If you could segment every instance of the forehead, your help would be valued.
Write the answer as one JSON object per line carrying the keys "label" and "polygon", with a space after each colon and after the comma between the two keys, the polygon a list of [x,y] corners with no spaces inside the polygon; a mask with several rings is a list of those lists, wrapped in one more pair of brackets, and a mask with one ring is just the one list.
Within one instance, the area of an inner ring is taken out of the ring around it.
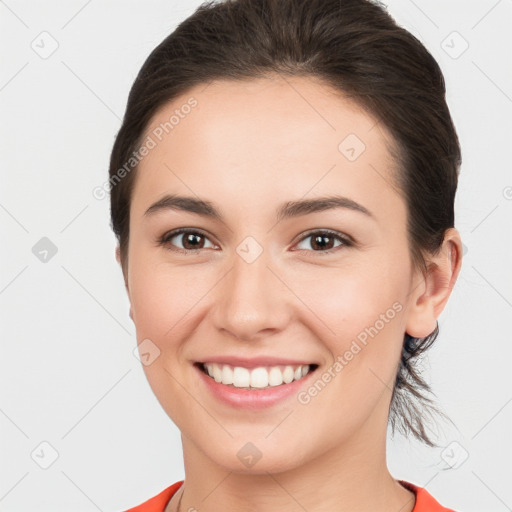
{"label": "forehead", "polygon": [[286,77],[278,75],[274,77],[243,81],[218,81],[194,87],[160,108],[148,124],[145,135],[153,140],[154,146],[139,164],[133,202],[154,199],[166,192],[194,194],[204,196],[209,190],[215,195],[220,193],[249,203],[255,197],[279,200],[302,197],[310,191],[312,195],[323,195],[334,190],[375,203],[384,200],[383,195],[397,193],[391,189],[394,163],[389,152],[392,139],[384,127],[349,98],[319,80],[307,77]]}

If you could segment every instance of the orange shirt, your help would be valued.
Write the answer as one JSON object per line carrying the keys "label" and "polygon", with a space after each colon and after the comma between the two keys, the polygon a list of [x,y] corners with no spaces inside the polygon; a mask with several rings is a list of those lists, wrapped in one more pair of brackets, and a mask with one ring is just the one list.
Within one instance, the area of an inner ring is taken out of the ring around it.
{"label": "orange shirt", "polygon": [[[446,508],[441,505],[428,493],[426,489],[403,480],[397,480],[404,486],[416,494],[416,503],[413,512],[456,512],[451,509]],[[184,480],[177,482],[165,489],[157,495],[145,502],[137,506],[124,512],[164,512],[168,503],[180,487]]]}

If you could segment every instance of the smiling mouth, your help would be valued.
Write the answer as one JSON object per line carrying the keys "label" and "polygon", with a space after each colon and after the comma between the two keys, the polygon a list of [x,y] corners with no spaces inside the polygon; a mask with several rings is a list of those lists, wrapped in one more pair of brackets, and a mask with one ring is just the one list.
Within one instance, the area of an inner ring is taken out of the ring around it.
{"label": "smiling mouth", "polygon": [[266,389],[285,385],[302,379],[314,371],[318,368],[318,364],[262,366],[250,369],[238,366],[232,366],[227,364],[209,363],[202,363],[198,362],[193,364],[209,377],[217,382],[230,387],[242,389]]}

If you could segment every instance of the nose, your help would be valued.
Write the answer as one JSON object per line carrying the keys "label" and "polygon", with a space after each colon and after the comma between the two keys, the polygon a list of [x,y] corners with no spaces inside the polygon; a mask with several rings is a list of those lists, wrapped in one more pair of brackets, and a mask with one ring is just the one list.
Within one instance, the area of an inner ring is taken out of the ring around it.
{"label": "nose", "polygon": [[284,330],[291,317],[291,293],[284,283],[284,279],[273,269],[273,265],[269,262],[264,251],[255,261],[249,262],[236,253],[233,265],[216,288],[216,295],[213,308],[213,320],[216,328],[240,340],[247,341],[256,341]]}

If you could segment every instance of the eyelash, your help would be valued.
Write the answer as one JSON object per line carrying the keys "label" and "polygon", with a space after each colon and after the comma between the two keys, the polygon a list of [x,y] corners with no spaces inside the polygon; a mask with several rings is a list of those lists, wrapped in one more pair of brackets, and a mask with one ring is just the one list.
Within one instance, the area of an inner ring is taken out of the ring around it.
{"label": "eyelash", "polygon": [[[350,247],[355,245],[355,242],[350,238],[335,231],[323,229],[325,230],[315,230],[307,232],[296,244],[300,243],[314,235],[327,235],[343,243],[342,245],[323,251],[318,251],[303,249],[299,249],[298,252],[312,252],[323,255],[331,254],[343,247]],[[170,240],[179,235],[185,233],[190,233],[202,236],[208,238],[206,234],[199,230],[188,228],[181,228],[165,234],[159,239],[159,245],[167,247],[171,250],[189,255],[192,254],[196,254],[203,249],[184,249],[177,247],[170,247]]]}

